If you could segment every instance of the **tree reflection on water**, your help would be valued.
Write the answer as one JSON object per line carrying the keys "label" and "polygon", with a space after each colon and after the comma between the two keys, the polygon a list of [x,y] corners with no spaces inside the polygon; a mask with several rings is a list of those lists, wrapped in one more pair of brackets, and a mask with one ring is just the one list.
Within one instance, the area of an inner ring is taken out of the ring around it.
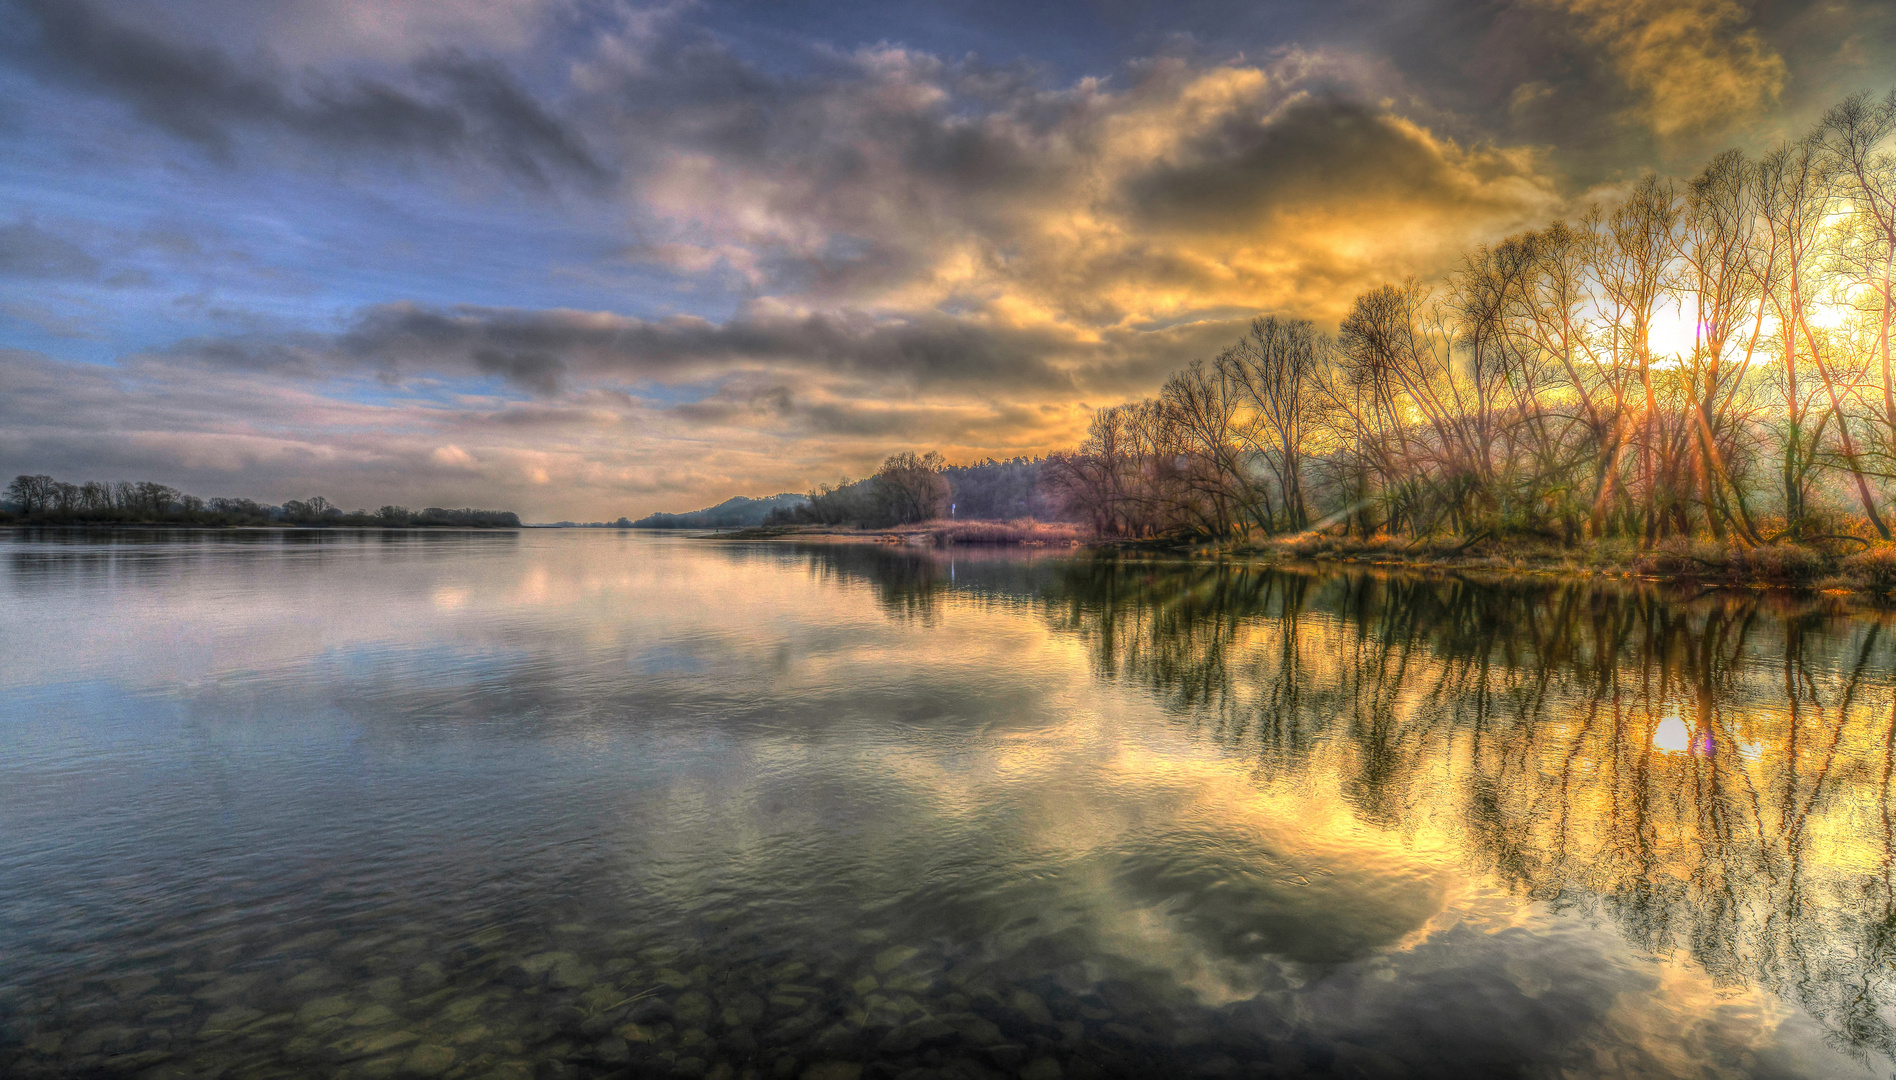
{"label": "tree reflection on water", "polygon": [[1684,951],[1722,987],[1756,986],[1795,999],[1847,1049],[1896,1053],[1896,838],[1890,791],[1896,768],[1896,661],[1884,615],[1847,612],[1827,597],[1755,592],[1678,593],[1656,584],[1429,578],[1357,570],[1313,572],[1204,563],[1077,560],[1035,564],[855,548],[822,551],[816,563],[873,581],[891,614],[926,618],[952,597],[1032,605],[1055,630],[1084,640],[1099,678],[1146,688],[1197,735],[1254,760],[1259,783],[1330,781],[1362,821],[1393,831],[1427,826],[1453,835],[1472,868],[1555,910],[1608,919],[1635,947],[1657,955]]}

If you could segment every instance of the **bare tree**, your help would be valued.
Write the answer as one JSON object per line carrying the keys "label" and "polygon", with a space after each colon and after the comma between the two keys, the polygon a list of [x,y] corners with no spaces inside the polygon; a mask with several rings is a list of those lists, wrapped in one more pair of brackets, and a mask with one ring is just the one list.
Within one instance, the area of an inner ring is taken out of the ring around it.
{"label": "bare tree", "polygon": [[938,452],[932,451],[919,455],[910,450],[888,457],[874,476],[876,498],[885,506],[890,524],[918,522],[946,515],[949,484],[940,474],[945,461]]}
{"label": "bare tree", "polygon": [[1218,368],[1224,379],[1242,392],[1252,412],[1251,422],[1238,428],[1239,437],[1273,470],[1284,505],[1286,527],[1292,530],[1306,529],[1311,521],[1303,488],[1303,457],[1308,434],[1307,420],[1315,399],[1313,383],[1321,364],[1328,360],[1330,345],[1308,320],[1281,319],[1273,315],[1254,318],[1248,333],[1219,357]]}

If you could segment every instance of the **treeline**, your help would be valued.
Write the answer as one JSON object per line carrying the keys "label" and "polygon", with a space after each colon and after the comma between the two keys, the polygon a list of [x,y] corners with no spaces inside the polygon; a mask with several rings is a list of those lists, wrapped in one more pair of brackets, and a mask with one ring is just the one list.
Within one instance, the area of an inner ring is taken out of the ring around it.
{"label": "treeline", "polygon": [[0,520],[42,524],[169,524],[203,526],[287,525],[306,526],[510,528],[521,525],[515,512],[428,507],[418,512],[388,504],[375,511],[357,509],[348,513],[319,496],[272,506],[243,498],[201,498],[152,481],[71,483],[42,475],[18,475],[6,488],[0,506]]}
{"label": "treeline", "polygon": [[805,496],[788,492],[763,498],[735,497],[715,506],[685,513],[656,512],[636,521],[627,522],[622,518],[623,528],[652,529],[742,528],[763,525],[773,511],[791,509],[805,501]]}
{"label": "treeline", "polygon": [[975,520],[1009,520],[1028,517],[1052,520],[1062,519],[1063,507],[1048,497],[1039,484],[1044,460],[1021,457],[950,466],[938,452],[917,453],[910,451],[890,456],[872,477],[857,481],[844,480],[810,491],[801,504],[774,509],[766,520],[766,525],[803,524],[881,528],[936,519]]}
{"label": "treeline", "polygon": [[1006,460],[993,459],[962,465],[945,465],[941,473],[950,486],[951,516],[956,519],[983,520],[1006,520],[1033,518],[1045,521],[1064,519],[1064,508],[1041,488],[1044,459],[1017,456]]}
{"label": "treeline", "polygon": [[1262,317],[1230,349],[1179,370],[1155,398],[1099,411],[1083,447],[1046,460],[1040,487],[1106,535],[1280,533],[1322,525],[1386,533],[1528,534],[1563,539],[1701,534],[1751,545],[1853,532],[1891,538],[1887,490],[1896,473],[1896,378],[1892,377],[1891,315],[1896,312],[1896,92],[1879,103],[1859,94],[1834,108],[1810,135],[1754,158],[1729,150],[1684,184],[1646,177],[1615,203],[1470,251],[1447,280],[1383,285],[1356,298],[1334,339],[1304,321]]}

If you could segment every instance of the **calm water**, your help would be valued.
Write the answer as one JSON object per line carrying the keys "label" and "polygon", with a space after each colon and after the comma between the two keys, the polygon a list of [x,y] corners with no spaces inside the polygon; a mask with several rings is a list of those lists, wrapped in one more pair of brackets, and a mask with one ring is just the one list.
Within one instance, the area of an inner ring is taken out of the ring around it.
{"label": "calm water", "polygon": [[1893,628],[1809,598],[1541,583],[1505,585],[1035,556],[741,544],[600,531],[429,535],[31,534],[0,537],[0,1075],[594,1077],[1577,1076],[1889,1076],[1896,1012],[1896,894],[1892,890]]}

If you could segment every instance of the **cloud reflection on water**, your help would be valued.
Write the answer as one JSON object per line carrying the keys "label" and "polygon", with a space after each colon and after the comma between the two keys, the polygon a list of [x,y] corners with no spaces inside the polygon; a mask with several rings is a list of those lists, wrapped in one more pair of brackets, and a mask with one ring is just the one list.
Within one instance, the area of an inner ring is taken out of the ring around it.
{"label": "cloud reflection on water", "polygon": [[[1829,602],[1741,593],[1669,599],[1652,587],[1460,580],[863,547],[714,544],[606,533],[509,537],[21,540],[6,552],[0,643],[23,662],[5,668],[1,931],[41,964],[0,968],[0,990],[55,979],[79,1003],[114,934],[134,934],[168,980],[233,962],[263,974],[258,1007],[295,1015],[304,963],[342,971],[361,960],[283,948],[305,931],[372,940],[392,927],[477,987],[536,949],[681,950],[716,973],[791,954],[846,985],[894,943],[913,947],[939,986],[1099,998],[1143,1026],[1131,1060],[1203,1061],[1301,1046],[1307,1063],[1469,1072],[1820,1075],[1859,1064],[1886,1073],[1891,1042],[1891,644],[1881,616],[1846,616]],[[1673,720],[1708,753],[1655,753]]]}

